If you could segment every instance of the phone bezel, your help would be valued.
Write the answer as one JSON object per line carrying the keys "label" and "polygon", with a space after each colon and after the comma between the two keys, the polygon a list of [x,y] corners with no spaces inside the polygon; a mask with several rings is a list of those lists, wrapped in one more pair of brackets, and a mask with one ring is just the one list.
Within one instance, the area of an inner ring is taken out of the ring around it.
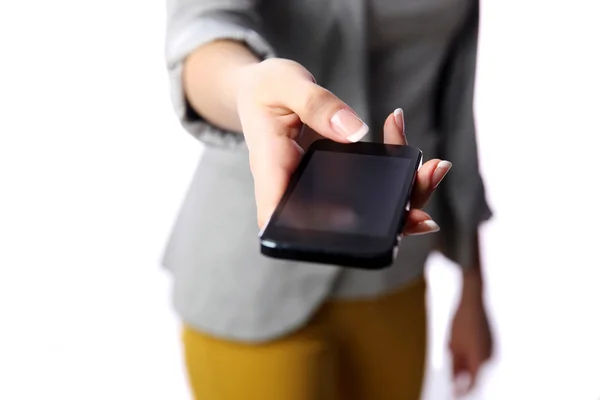
{"label": "phone bezel", "polygon": [[[336,262],[331,260],[331,256],[338,255],[345,258],[357,257],[362,259],[377,258],[393,250],[397,243],[397,237],[404,224],[417,171],[421,163],[423,153],[417,148],[409,146],[382,144],[364,142],[344,144],[325,139],[313,143],[306,152],[296,171],[292,176],[286,190],[272,216],[259,235],[263,254],[276,257],[278,251],[287,252],[290,258],[319,261],[315,254],[321,254],[328,257],[327,262]],[[300,230],[276,225],[277,218],[285,206],[304,171],[316,151],[326,151],[408,159],[410,163],[406,176],[402,177],[402,188],[397,206],[387,234],[383,237],[355,234],[309,230]],[[311,253],[312,257],[302,257],[301,253]]]}

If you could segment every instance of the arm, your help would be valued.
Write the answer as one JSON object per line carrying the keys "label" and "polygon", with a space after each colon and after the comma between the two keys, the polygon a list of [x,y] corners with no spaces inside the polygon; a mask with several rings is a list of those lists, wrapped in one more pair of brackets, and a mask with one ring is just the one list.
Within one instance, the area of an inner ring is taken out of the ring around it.
{"label": "arm", "polygon": [[471,246],[473,254],[470,258],[473,261],[468,265],[461,265],[462,269],[462,296],[463,300],[470,298],[476,298],[481,299],[483,295],[484,285],[484,281],[482,273],[481,263],[480,248],[479,234],[477,231],[474,235]]}
{"label": "arm", "polygon": [[460,300],[454,316],[449,346],[452,354],[455,389],[461,392],[466,389],[461,378],[465,374],[469,388],[475,384],[481,366],[491,357],[493,342],[483,298],[483,279],[480,254],[479,225],[492,216],[486,200],[484,185],[479,170],[473,105],[479,25],[479,0],[472,0],[472,7],[462,30],[455,39],[454,45],[449,54],[442,82],[442,99],[440,131],[445,133],[441,139],[440,156],[453,162],[452,170],[437,191],[443,200],[443,211],[438,219],[441,227],[440,242],[442,253],[462,268],[462,290]]}
{"label": "arm", "polygon": [[452,161],[453,165],[452,169],[438,190],[438,195],[442,200],[442,215],[437,219],[442,229],[440,236],[440,249],[443,254],[461,267],[466,284],[479,284],[481,279],[481,265],[478,230],[481,223],[491,218],[491,212],[486,200],[484,183],[480,174],[479,168],[474,111],[474,95],[479,23],[479,8],[477,0],[473,0],[471,10],[464,23],[463,28],[455,38],[454,43],[449,52],[441,83],[441,96],[439,130],[443,133],[440,143],[440,157]]}

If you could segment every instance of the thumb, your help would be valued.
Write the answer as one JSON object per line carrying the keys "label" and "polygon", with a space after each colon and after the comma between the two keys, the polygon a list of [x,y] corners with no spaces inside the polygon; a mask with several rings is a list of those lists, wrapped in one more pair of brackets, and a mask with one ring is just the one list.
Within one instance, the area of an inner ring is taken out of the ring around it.
{"label": "thumb", "polygon": [[279,85],[273,90],[280,90],[276,97],[281,100],[283,106],[296,114],[302,122],[322,136],[338,142],[358,142],[368,133],[369,128],[357,115],[354,111],[331,92],[311,81],[306,79],[293,79],[286,85]]}

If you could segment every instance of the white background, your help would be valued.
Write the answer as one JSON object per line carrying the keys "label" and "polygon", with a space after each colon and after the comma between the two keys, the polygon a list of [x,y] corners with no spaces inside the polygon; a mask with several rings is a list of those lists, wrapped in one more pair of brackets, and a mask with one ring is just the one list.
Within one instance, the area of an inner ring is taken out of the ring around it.
{"label": "white background", "polygon": [[[1,1],[0,10],[0,400],[50,399],[73,400],[189,399],[180,356],[178,322],[170,309],[168,277],[160,270],[157,260],[202,149],[180,128],[171,111],[162,54],[164,19],[163,1]],[[484,1],[477,103],[481,161],[496,219],[484,228],[488,304],[497,339],[497,353],[472,399],[526,399],[597,400],[600,396],[600,264],[598,256],[598,149],[600,130],[600,43],[599,3],[594,0],[508,0]],[[450,399],[445,348],[448,323],[457,294],[458,272],[438,257],[430,265],[432,334],[427,399]]]}

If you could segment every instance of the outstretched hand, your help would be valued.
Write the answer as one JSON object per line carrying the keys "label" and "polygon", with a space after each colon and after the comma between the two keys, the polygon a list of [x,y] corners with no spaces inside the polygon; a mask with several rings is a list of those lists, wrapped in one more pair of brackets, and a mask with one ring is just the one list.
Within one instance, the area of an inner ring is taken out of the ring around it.
{"label": "outstretched hand", "polygon": [[[262,227],[275,209],[302,157],[304,151],[299,143],[303,126],[306,125],[323,137],[342,143],[357,142],[367,134],[369,129],[353,110],[330,92],[316,84],[311,74],[301,65],[289,60],[271,59],[244,69],[240,77],[241,89],[237,97],[238,113],[249,150],[251,170],[254,178],[258,225]],[[403,233],[407,235],[426,234],[440,229],[427,213],[421,210],[451,167],[451,162],[435,159],[424,163],[418,172],[411,202],[411,208]],[[398,109],[388,117],[384,125],[384,143],[406,145],[403,111]]]}

